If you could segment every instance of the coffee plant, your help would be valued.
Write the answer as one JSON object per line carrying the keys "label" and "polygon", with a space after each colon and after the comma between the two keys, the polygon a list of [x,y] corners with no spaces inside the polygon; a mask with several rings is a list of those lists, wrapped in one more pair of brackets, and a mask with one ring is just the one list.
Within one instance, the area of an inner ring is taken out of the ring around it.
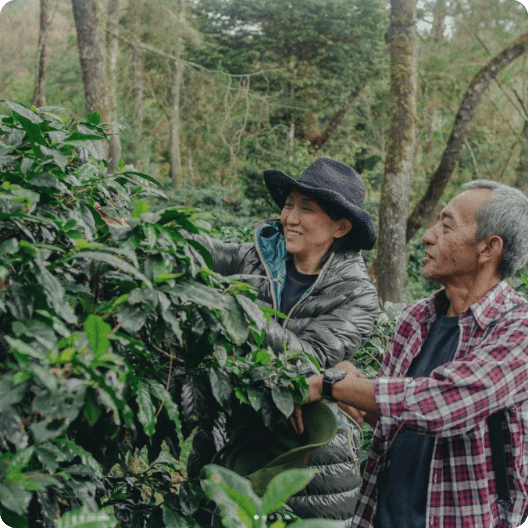
{"label": "coffee plant", "polygon": [[[310,359],[292,350],[276,355],[260,346],[270,314],[255,305],[255,292],[244,282],[220,277],[211,270],[211,256],[192,236],[209,233],[210,227],[197,209],[169,204],[156,180],[121,164],[115,174],[109,175],[103,149],[107,138],[97,114],[91,114],[81,123],[63,119],[55,108],[30,109],[8,101],[6,114],[0,116],[0,517],[11,527],[125,526],[143,528],[198,526],[197,513],[206,506],[212,489],[186,477],[179,460],[182,446],[198,426],[213,432],[221,416],[227,432],[257,419],[270,427],[291,414],[295,403],[305,400],[307,387],[300,373]],[[154,201],[162,206],[151,212],[147,204]]]}

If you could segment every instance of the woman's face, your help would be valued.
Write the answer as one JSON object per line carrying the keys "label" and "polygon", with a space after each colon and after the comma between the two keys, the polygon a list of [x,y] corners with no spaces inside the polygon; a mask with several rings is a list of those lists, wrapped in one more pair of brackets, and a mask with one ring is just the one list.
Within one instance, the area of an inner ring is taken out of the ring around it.
{"label": "woman's face", "polygon": [[287,198],[281,213],[281,220],[283,225],[287,251],[294,256],[294,259],[309,260],[320,260],[328,250],[336,238],[340,238],[350,231],[352,224],[348,219],[334,220],[319,206],[315,200],[297,190],[293,190]]}

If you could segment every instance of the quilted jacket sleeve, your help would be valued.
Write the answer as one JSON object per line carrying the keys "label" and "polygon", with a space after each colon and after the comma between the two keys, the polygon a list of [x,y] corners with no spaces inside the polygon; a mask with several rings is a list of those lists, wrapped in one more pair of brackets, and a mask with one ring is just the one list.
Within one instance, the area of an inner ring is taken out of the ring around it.
{"label": "quilted jacket sleeve", "polygon": [[315,357],[323,368],[328,368],[344,360],[350,360],[354,354],[365,342],[371,334],[375,318],[378,312],[378,297],[374,286],[368,277],[362,257],[358,255],[356,258],[343,260],[330,267],[321,281],[314,289],[312,293],[300,302],[292,311],[290,319],[281,323],[274,321],[270,322],[265,343],[275,350],[283,350],[283,342],[291,349],[304,351]]}
{"label": "quilted jacket sleeve", "polygon": [[229,243],[208,237],[194,235],[192,238],[206,248],[212,254],[214,265],[213,270],[222,275],[226,276],[238,274],[246,272],[247,262],[249,254],[254,253],[254,243]]}

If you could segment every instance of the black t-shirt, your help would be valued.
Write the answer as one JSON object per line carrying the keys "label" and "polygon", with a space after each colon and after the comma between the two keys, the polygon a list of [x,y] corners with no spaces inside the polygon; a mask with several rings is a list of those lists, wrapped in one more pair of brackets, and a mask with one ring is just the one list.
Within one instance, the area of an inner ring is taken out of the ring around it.
{"label": "black t-shirt", "polygon": [[[430,467],[432,458],[435,438],[427,435],[404,431],[394,438],[388,454],[389,459],[387,468],[381,483],[374,525],[375,528],[426,528],[426,510]],[[406,376],[415,378],[420,377],[428,377],[434,369],[452,360],[458,346],[459,334],[458,317],[439,316],[431,328],[420,353],[413,361]]]}
{"label": "black t-shirt", "polygon": [[298,272],[293,262],[293,259],[289,259],[287,263],[286,273],[286,277],[281,299],[281,312],[287,314],[296,303],[312,285],[317,278],[318,274],[308,275]]}

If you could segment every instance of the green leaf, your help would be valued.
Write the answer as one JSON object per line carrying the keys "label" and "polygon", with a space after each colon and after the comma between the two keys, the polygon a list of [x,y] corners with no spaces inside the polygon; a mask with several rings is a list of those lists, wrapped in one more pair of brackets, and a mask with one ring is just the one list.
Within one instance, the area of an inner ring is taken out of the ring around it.
{"label": "green leaf", "polygon": [[217,465],[211,464],[205,466],[204,469],[207,480],[202,483],[206,495],[210,500],[214,500],[220,508],[227,512],[236,511],[238,518],[248,526],[253,526],[252,522],[255,516],[259,513],[261,505],[261,501],[254,491],[249,480],[244,478],[232,471]]}
{"label": "green leaf", "polygon": [[101,317],[94,315],[89,315],[84,325],[84,330],[87,336],[94,354],[95,358],[97,358],[104,354],[110,346],[110,340],[107,338],[111,331],[110,325],[104,322]]}
{"label": "green leaf", "polygon": [[19,339],[15,339],[9,336],[5,336],[6,340],[12,349],[22,355],[33,357],[37,359],[44,359],[45,354],[39,350],[37,350]]}
{"label": "green leaf", "polygon": [[101,416],[102,410],[101,406],[97,402],[96,398],[92,389],[88,389],[86,393],[86,397],[85,404],[83,410],[83,416],[91,426],[95,425]]}
{"label": "green leaf", "polygon": [[27,467],[33,455],[35,450],[34,446],[30,446],[26,448],[16,452],[10,461],[6,471],[6,477],[9,481],[9,477],[11,477],[15,474],[20,472]]}
{"label": "green leaf", "polygon": [[65,321],[71,324],[77,323],[77,318],[72,307],[67,300],[65,290],[55,274],[51,273],[49,270],[35,262],[34,267],[35,276],[44,289],[47,298],[57,314],[61,316]]}
{"label": "green leaf", "polygon": [[44,155],[51,156],[58,167],[64,172],[69,161],[68,159],[60,150],[47,148],[48,147],[41,146],[41,150]]}
{"label": "green leaf", "polygon": [[108,264],[116,269],[121,270],[126,273],[128,273],[137,279],[142,281],[151,288],[153,286],[146,276],[133,266],[127,262],[117,257],[102,252],[88,251],[80,251],[68,257],[63,261],[68,261],[78,259],[94,260]]}
{"label": "green leaf", "polygon": [[138,419],[143,426],[146,434],[150,437],[153,435],[156,423],[156,415],[155,417],[156,409],[152,402],[149,387],[146,383],[139,379],[139,381],[136,398],[138,405]]}
{"label": "green leaf", "polygon": [[77,510],[65,513],[57,522],[54,528],[113,528],[117,525],[117,521],[111,518],[103,511],[92,512],[85,508],[81,508]]}
{"label": "green leaf", "polygon": [[20,167],[20,171],[21,171],[23,175],[27,175],[31,168],[34,162],[33,160],[28,158],[24,158],[21,163]]}
{"label": "green leaf", "polygon": [[25,490],[18,484],[14,484],[8,483],[4,484],[0,483],[0,502],[4,507],[18,515],[24,515],[27,510],[32,497],[31,492]]}
{"label": "green leaf", "polygon": [[233,392],[233,387],[228,371],[213,367],[210,370],[210,377],[211,387],[214,397],[225,410],[230,411],[231,409],[231,400]]}
{"label": "green leaf", "polygon": [[248,325],[244,315],[244,313],[239,304],[233,296],[226,296],[225,301],[225,305],[221,312],[221,320],[228,334],[238,346],[242,345],[247,339],[248,335]]}
{"label": "green leaf", "polygon": [[161,507],[162,509],[162,514],[163,518],[164,528],[189,528],[188,520],[184,517],[173,511],[164,503]]}
{"label": "green leaf", "polygon": [[10,238],[0,244],[0,258],[4,258],[8,255],[15,254],[18,250],[19,246],[17,238]]}
{"label": "green leaf", "polygon": [[286,502],[291,497],[306,487],[316,474],[318,470],[308,469],[292,469],[281,472],[270,481],[262,498],[261,514],[267,515],[275,511]]}
{"label": "green leaf", "polygon": [[7,107],[14,112],[19,116],[21,116],[35,124],[40,124],[43,120],[36,114],[32,111],[25,107],[19,104],[11,102],[6,102]]}
{"label": "green leaf", "polygon": [[149,208],[147,203],[146,202],[142,200],[138,200],[134,205],[134,207],[131,216],[133,218],[139,218],[143,213],[147,213],[149,212]]}
{"label": "green leaf", "polygon": [[181,426],[180,414],[178,405],[174,402],[170,393],[161,385],[151,380],[147,380],[151,390],[151,393],[157,398],[160,403],[163,403],[163,408],[167,414],[170,420],[174,423],[180,442],[183,442],[183,436]]}
{"label": "green leaf", "polygon": [[97,112],[90,112],[86,117],[86,122],[98,126],[101,124],[101,117],[99,113]]}
{"label": "green leaf", "polygon": [[[74,142],[90,140],[103,140],[103,137],[97,134],[85,133],[83,133],[79,131],[75,131],[70,134],[70,136],[64,141],[67,142]],[[84,144],[83,147],[88,147],[88,144]]]}
{"label": "green leaf", "polygon": [[178,283],[172,288],[171,293],[181,298],[182,300],[190,302],[210,308],[215,308],[222,309],[224,305],[224,297],[217,291],[212,288],[196,282],[186,282],[184,283]]}
{"label": "green leaf", "polygon": [[192,239],[187,239],[187,243],[193,247],[202,257],[208,268],[213,269],[214,265],[213,257],[209,251],[201,244],[197,241]]}
{"label": "green leaf", "polygon": [[256,323],[258,330],[265,328],[266,324],[266,319],[260,307],[254,302],[250,299],[243,295],[236,295],[236,299],[248,316]]}
{"label": "green leaf", "polygon": [[289,418],[293,412],[295,404],[294,399],[292,394],[285,389],[278,387],[273,387],[271,392],[273,401],[277,407],[286,418]]}

